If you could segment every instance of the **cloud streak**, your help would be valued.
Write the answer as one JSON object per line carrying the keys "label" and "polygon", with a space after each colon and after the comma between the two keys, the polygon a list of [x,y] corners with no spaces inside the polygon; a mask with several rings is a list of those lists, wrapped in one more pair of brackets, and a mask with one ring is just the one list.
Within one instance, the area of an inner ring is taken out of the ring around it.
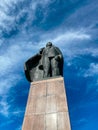
{"label": "cloud streak", "polygon": [[93,75],[97,76],[98,74],[98,64],[92,63],[91,63],[88,70],[86,72],[84,76],[84,77],[95,76]]}

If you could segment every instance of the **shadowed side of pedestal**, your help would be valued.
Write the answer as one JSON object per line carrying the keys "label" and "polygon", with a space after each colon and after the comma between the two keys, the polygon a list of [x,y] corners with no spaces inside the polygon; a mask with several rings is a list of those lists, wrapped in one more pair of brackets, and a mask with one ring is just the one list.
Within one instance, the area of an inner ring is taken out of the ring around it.
{"label": "shadowed side of pedestal", "polygon": [[68,109],[67,105],[66,94],[64,84],[63,77],[58,77],[60,78],[57,78],[45,80],[34,82],[31,83],[28,99],[27,103],[26,110],[23,123],[22,130],[71,130],[69,118]]}

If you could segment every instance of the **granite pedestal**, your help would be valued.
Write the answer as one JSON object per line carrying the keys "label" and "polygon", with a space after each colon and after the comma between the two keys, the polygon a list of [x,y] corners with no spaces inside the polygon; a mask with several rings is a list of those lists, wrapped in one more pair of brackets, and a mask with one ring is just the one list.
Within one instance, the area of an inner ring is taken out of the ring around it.
{"label": "granite pedestal", "polygon": [[32,82],[30,88],[27,104],[25,114],[23,123],[22,130],[71,130],[69,116],[67,104],[66,94],[64,84],[63,77],[59,77],[57,78],[53,78],[40,81]]}

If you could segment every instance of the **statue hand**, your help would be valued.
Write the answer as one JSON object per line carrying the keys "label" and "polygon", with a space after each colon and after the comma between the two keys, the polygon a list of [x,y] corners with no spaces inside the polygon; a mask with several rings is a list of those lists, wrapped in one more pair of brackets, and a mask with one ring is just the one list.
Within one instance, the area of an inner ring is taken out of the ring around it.
{"label": "statue hand", "polygon": [[55,60],[60,60],[60,58],[58,54],[56,57],[55,55]]}

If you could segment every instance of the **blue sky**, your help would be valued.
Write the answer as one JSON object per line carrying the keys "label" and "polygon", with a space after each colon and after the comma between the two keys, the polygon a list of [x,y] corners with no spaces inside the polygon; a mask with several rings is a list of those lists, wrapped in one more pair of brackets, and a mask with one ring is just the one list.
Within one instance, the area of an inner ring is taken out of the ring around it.
{"label": "blue sky", "polygon": [[57,46],[60,48],[63,53],[64,57],[64,77],[66,85],[67,96],[72,130],[98,130],[98,47],[98,1],[96,0],[35,0],[2,0],[0,3],[0,73],[0,130],[21,130],[26,103],[30,84],[26,79],[24,75],[23,65],[25,61],[39,51],[40,48],[44,46],[49,41],[53,42]]}

